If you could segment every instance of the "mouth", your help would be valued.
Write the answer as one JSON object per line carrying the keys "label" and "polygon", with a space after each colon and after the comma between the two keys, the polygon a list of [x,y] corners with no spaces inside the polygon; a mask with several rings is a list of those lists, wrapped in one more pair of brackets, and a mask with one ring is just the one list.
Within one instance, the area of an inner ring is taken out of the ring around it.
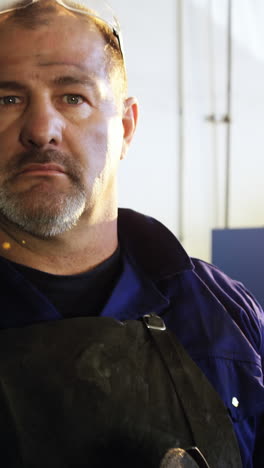
{"label": "mouth", "polygon": [[17,175],[20,176],[28,176],[26,175],[33,176],[46,176],[57,175],[62,176],[60,175],[65,175],[66,173],[63,167],[57,164],[51,163],[33,163],[35,164],[30,164],[25,166]]}

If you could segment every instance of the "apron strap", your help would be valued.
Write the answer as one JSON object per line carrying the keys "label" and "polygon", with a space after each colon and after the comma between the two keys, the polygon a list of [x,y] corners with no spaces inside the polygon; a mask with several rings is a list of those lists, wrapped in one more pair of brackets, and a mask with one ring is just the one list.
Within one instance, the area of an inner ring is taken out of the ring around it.
{"label": "apron strap", "polygon": [[[181,344],[171,332],[167,330],[162,318],[153,314],[143,316],[143,321],[152,339],[169,374],[175,391],[181,403],[183,411],[190,428],[196,445],[211,466],[227,466],[230,468],[242,468],[240,453],[238,445],[233,429],[232,423],[228,414],[227,410],[219,396],[201,370],[190,357]],[[203,468],[207,463],[204,459],[205,465],[199,465]],[[223,461],[221,465],[221,458]]]}
{"label": "apron strap", "polygon": [[185,451],[185,450],[179,448],[175,448],[169,450],[165,455],[161,463],[160,468],[210,468],[206,461],[199,450],[197,448],[193,448]]}

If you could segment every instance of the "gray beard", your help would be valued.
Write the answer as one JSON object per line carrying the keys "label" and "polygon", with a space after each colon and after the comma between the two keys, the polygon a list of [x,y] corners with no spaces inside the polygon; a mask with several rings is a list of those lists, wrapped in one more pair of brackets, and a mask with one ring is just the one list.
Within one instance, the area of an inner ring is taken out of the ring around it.
{"label": "gray beard", "polygon": [[[0,187],[0,215],[21,230],[40,238],[50,238],[61,234],[73,228],[85,210],[87,196],[82,181],[82,168],[71,155],[67,155],[57,151],[43,151],[34,150],[16,156],[5,168],[5,172],[8,176],[2,183]],[[67,192],[57,192],[53,190],[49,193],[49,190],[35,190],[18,193],[12,192],[12,181],[18,172],[27,164],[36,162],[41,163],[47,163],[52,162],[61,164],[67,170],[68,176],[71,182],[71,186]]]}
{"label": "gray beard", "polygon": [[[85,210],[86,202],[86,196],[83,190],[73,194],[59,194],[47,201],[48,193],[42,196],[46,198],[41,202],[33,204],[30,208],[25,206],[24,198],[26,194],[16,194],[8,193],[4,188],[0,188],[0,214],[8,221],[20,229],[30,234],[40,238],[50,238],[61,234],[73,228]],[[30,193],[26,195],[30,198]]]}

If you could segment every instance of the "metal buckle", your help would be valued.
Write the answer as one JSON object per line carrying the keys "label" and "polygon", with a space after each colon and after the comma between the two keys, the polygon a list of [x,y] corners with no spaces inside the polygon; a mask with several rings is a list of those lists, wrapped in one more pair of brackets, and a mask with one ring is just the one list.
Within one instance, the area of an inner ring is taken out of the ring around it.
{"label": "metal buckle", "polygon": [[154,314],[148,314],[143,316],[143,320],[148,329],[164,331],[166,330],[166,326],[162,318]]}

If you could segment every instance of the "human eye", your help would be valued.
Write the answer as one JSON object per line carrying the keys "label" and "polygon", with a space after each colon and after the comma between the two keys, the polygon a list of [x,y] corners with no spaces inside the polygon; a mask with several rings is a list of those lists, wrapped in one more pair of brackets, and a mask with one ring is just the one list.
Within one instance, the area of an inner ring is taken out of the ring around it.
{"label": "human eye", "polygon": [[81,104],[84,103],[85,99],[80,95],[70,94],[66,94],[68,95],[63,96],[63,102],[70,105],[76,106]]}
{"label": "human eye", "polygon": [[16,105],[21,103],[21,98],[17,96],[15,96],[9,95],[11,96],[6,96],[0,97],[0,106],[5,106]]}

